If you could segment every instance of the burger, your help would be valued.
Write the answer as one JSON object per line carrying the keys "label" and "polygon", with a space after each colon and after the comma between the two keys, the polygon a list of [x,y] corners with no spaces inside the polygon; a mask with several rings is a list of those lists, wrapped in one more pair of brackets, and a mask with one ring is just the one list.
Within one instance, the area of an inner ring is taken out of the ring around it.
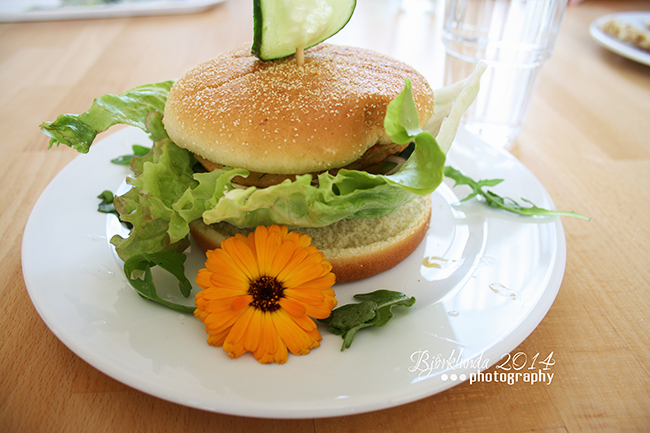
{"label": "burger", "polygon": [[[419,124],[424,126],[433,114],[433,92],[425,78],[406,64],[369,50],[325,44],[321,44],[308,51],[303,65],[298,66],[294,59],[260,61],[243,46],[199,65],[188,72],[172,86],[165,107],[164,126],[173,142],[190,151],[205,169],[242,168],[250,174],[233,177],[232,183],[246,192],[239,208],[247,214],[233,218],[221,211],[214,211],[190,224],[191,232],[198,245],[204,250],[217,248],[223,239],[237,232],[245,232],[259,223],[280,223],[296,228],[312,237],[312,243],[323,252],[339,282],[353,281],[373,275],[396,265],[415,249],[426,233],[431,212],[428,196],[401,206],[359,202],[347,204],[333,220],[328,214],[286,203],[286,207],[273,214],[274,206],[257,207],[253,202],[256,190],[294,183],[297,177],[307,174],[310,187],[317,189],[320,176],[326,173],[334,178],[342,169],[375,173],[394,168],[395,164],[385,163],[406,150],[410,143],[395,143],[385,131],[384,122],[388,104],[404,89],[404,77],[410,78]],[[372,218],[355,218],[359,212],[368,213],[373,205]],[[268,215],[268,221],[259,221],[248,213]],[[284,202],[284,195],[273,198]]]}
{"label": "burger", "polygon": [[97,99],[88,111],[79,115],[66,114],[40,126],[54,144],[64,143],[86,153],[98,133],[119,122],[139,127],[150,133],[155,145],[146,156],[132,159],[133,177],[126,179],[131,188],[114,201],[121,220],[132,225],[129,235],[111,239],[119,256],[126,262],[136,256],[161,252],[182,253],[190,244],[190,234],[202,250],[217,248],[222,240],[237,233],[246,233],[261,225],[281,224],[312,237],[312,241],[331,263],[338,283],[364,279],[396,266],[419,246],[431,221],[430,195],[442,181],[446,152],[453,141],[461,116],[477,94],[481,67],[468,79],[434,92],[421,74],[402,62],[370,50],[321,43],[305,51],[304,64],[298,64],[294,56],[266,62],[250,54],[249,46],[239,47],[194,67],[178,80],[139,86],[120,95],[106,95]]}

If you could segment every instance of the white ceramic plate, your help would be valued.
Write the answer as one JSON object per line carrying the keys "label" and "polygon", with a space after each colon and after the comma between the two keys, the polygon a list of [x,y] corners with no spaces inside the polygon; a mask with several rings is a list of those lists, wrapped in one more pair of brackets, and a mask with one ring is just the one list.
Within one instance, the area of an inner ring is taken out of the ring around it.
{"label": "white ceramic plate", "polygon": [[636,47],[632,44],[623,42],[612,36],[607,34],[600,29],[601,24],[613,19],[620,20],[636,26],[637,27],[648,30],[648,25],[650,25],[650,11],[645,12],[631,12],[611,14],[600,17],[591,23],[590,28],[590,34],[600,45],[622,56],[646,65],[650,65],[650,52],[644,50]]}
{"label": "white ceramic plate", "polygon": [[[190,315],[184,315],[142,299],[128,286],[119,261],[107,239],[116,229],[116,218],[96,212],[99,192],[120,187],[129,169],[111,164],[110,159],[130,152],[132,143],[147,144],[146,135],[133,128],[125,128],[94,145],[88,154],[77,157],[51,182],[34,207],[24,232],[22,255],[25,282],[36,309],[54,334],[79,356],[104,373],[136,389],[176,403],[215,412],[270,418],[308,418],[344,415],[387,408],[430,396],[453,386],[477,371],[498,362],[502,356],[513,350],[535,329],[551,306],[560,287],[565,265],[565,238],[559,218],[525,218],[498,211],[476,202],[456,204],[468,191],[456,191],[444,184],[432,195],[434,216],[425,241],[408,259],[393,269],[364,281],[335,286],[340,306],[352,302],[352,295],[384,288],[403,292],[418,299],[411,309],[400,307],[393,321],[383,328],[360,330],[351,348],[341,353],[342,339],[322,329],[323,344],[306,356],[291,356],[285,365],[261,365],[248,354],[232,361],[221,348],[207,346],[203,325]],[[550,197],[533,175],[506,151],[496,150],[462,129],[450,154],[450,162],[475,178],[506,178],[494,191],[513,198],[526,197],[542,207],[554,207]],[[189,253],[187,276],[201,267],[204,259],[195,247]],[[61,147],[50,152],[72,151]]]}
{"label": "white ceramic plate", "polygon": [[176,14],[201,12],[225,0],[122,0],[92,4],[89,0],[87,6],[81,3],[69,2],[62,0],[0,0],[0,22],[59,20],[98,18],[151,15]]}

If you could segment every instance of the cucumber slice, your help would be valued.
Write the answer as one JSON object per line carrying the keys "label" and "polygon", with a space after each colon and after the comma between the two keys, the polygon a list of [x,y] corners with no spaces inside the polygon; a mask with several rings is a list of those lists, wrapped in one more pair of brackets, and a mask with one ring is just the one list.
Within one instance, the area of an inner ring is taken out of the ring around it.
{"label": "cucumber slice", "polygon": [[272,60],[287,57],[305,49],[313,46],[331,37],[343,28],[350,19],[356,6],[356,0],[254,0],[254,35],[251,53],[263,60]]}

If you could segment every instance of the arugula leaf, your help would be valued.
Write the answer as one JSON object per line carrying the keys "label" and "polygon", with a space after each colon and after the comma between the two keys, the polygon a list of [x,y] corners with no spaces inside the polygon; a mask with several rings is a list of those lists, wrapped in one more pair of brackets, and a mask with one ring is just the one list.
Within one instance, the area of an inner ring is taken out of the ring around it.
{"label": "arugula leaf", "polygon": [[113,202],[114,198],[114,194],[109,190],[104,190],[101,194],[96,197],[102,200],[98,206],[98,211],[104,213],[108,213],[113,214],[119,217],[119,215],[116,210]]}
{"label": "arugula leaf", "polygon": [[155,253],[144,253],[131,256],[124,264],[124,269],[127,279],[140,296],[144,298],[161,304],[178,311],[186,313],[192,313],[196,308],[174,303],[163,299],[158,296],[153,280],[151,268],[156,265],[170,273],[179,281],[179,289],[182,295],[187,298],[190,295],[192,288],[191,284],[184,274],[184,263],[187,258],[185,254],[177,252],[159,252]]}
{"label": "arugula leaf", "polygon": [[129,165],[133,157],[142,157],[146,155],[152,148],[136,144],[132,146],[133,154],[129,155],[123,155],[118,157],[111,160],[112,163],[119,165]]}
{"label": "arugula leaf", "polygon": [[538,207],[528,199],[522,198],[520,199],[532,206],[526,207],[522,206],[513,199],[506,197],[502,197],[489,190],[485,190],[482,188],[495,186],[501,183],[503,179],[480,180],[476,181],[463,174],[458,170],[447,165],[444,170],[444,174],[455,181],[455,186],[460,185],[467,185],[474,191],[460,201],[462,202],[467,201],[477,196],[483,197],[489,206],[504,210],[524,216],[567,216],[579,218],[585,220],[591,220],[588,217],[572,211],[566,211],[550,210]]}
{"label": "arugula leaf", "polygon": [[119,213],[115,207],[114,198],[114,194],[109,190],[105,190],[96,198],[103,199],[98,206],[98,211],[103,213],[115,215],[126,228],[131,229],[134,226],[130,223],[122,220]]}
{"label": "arugula leaf", "polygon": [[416,301],[416,299],[399,292],[387,290],[379,290],[374,292],[365,294],[358,294],[353,297],[362,301],[362,302],[354,304],[348,304],[333,310],[330,316],[326,319],[318,320],[328,325],[328,330],[334,334],[342,336],[343,340],[341,352],[350,347],[356,334],[360,329],[372,326],[377,327],[381,327],[386,325],[394,315],[392,308],[396,306],[400,306],[411,307]]}

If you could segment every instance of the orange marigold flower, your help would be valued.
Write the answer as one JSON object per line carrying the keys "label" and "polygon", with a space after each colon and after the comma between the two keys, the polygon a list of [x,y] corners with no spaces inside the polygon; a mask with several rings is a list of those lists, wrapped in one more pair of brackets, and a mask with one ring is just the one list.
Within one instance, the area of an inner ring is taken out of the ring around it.
{"label": "orange marigold flower", "polygon": [[260,226],[247,236],[240,234],[222,241],[220,248],[207,252],[206,268],[199,271],[196,282],[202,290],[196,295],[194,315],[203,322],[209,335],[207,340],[210,345],[221,346],[233,359],[249,351],[261,363],[285,363],[288,357],[288,351],[296,355],[303,355],[318,347],[322,338],[312,318],[327,318],[337,303],[333,288],[335,278],[330,265],[316,247],[310,246],[311,240],[309,236],[289,231],[285,226],[274,225],[269,227]]}

